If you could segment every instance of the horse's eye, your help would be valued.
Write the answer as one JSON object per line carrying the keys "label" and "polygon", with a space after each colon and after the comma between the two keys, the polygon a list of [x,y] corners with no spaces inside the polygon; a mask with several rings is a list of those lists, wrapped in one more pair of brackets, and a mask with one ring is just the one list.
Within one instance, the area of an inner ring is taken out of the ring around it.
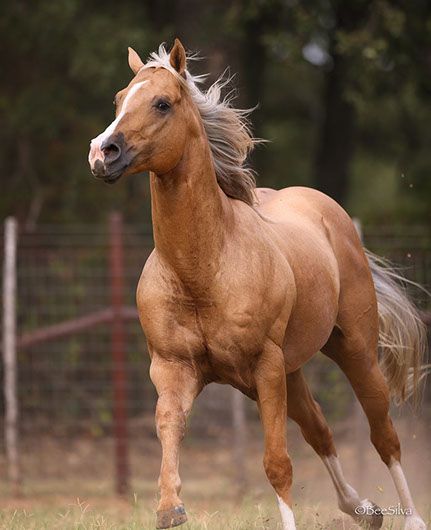
{"label": "horse's eye", "polygon": [[167,102],[163,100],[159,100],[156,104],[155,106],[160,112],[165,113],[170,109],[170,104]]}

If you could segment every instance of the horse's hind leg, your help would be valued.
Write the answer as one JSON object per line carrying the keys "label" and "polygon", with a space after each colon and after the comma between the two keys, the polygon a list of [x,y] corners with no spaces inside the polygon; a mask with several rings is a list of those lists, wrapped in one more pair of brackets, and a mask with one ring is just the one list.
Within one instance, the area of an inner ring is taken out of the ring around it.
{"label": "horse's hind leg", "polygon": [[[310,444],[322,460],[328,471],[337,493],[339,508],[359,522],[368,524],[371,528],[381,528],[383,517],[375,513],[377,507],[366,499],[361,500],[355,489],[346,481],[333,441],[332,433],[318,404],[313,397],[301,370],[287,375],[288,405],[288,416],[298,424],[306,441]],[[368,510],[370,514],[366,515]]]}
{"label": "horse's hind leg", "polygon": [[377,340],[370,331],[371,325],[364,318],[361,322],[362,328],[358,323],[350,328],[343,326],[336,328],[322,351],[336,362],[347,376],[366,415],[370,426],[370,437],[372,442],[383,461],[388,467],[391,474],[406,516],[404,530],[425,530],[426,526],[416,510],[400,463],[401,453],[399,440],[389,415],[389,390],[384,376],[379,367],[377,355]]}

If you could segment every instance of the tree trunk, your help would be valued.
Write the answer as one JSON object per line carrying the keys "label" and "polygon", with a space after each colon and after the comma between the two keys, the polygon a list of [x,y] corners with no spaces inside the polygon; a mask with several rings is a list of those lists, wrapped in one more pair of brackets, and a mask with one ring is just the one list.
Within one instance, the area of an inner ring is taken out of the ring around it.
{"label": "tree trunk", "polygon": [[[257,106],[252,115],[253,133],[255,137],[264,137],[263,127],[264,123],[264,118],[266,75],[268,60],[267,46],[264,39],[267,31],[274,31],[282,24],[284,11],[282,2],[276,1],[268,4],[262,3],[253,16],[242,22],[242,38],[239,56],[241,61],[239,68],[241,92],[240,97],[240,105],[245,108],[252,108]],[[260,174],[265,167],[266,149],[258,148],[252,156],[254,169]]]}
{"label": "tree trunk", "polygon": [[314,182],[316,187],[343,205],[346,201],[349,189],[351,164],[354,152],[356,125],[356,113],[353,103],[345,96],[350,82],[349,64],[353,59],[339,54],[337,50],[337,33],[342,32],[348,33],[356,30],[363,25],[369,15],[369,0],[356,3],[339,2],[334,14],[336,22],[332,35],[329,51],[333,61],[332,69],[327,72],[325,80],[324,107],[323,121],[319,131],[317,145],[314,169]]}
{"label": "tree trunk", "polygon": [[354,150],[354,136],[356,124],[355,110],[352,103],[346,100],[344,94],[346,75],[346,68],[342,57],[334,55],[333,69],[328,73],[326,79],[324,116],[322,125],[319,133],[314,172],[316,187],[333,198],[341,204],[345,203],[348,193],[351,163]]}

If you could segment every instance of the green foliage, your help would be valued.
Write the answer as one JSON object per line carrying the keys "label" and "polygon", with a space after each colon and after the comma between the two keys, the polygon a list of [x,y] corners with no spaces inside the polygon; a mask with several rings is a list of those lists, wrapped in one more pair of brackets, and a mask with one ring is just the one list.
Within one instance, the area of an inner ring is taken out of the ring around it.
{"label": "green foliage", "polygon": [[[431,199],[430,114],[431,79],[429,61],[431,50],[431,5],[425,0],[409,3],[385,0],[357,0],[353,2],[310,0],[299,2],[273,0],[191,3],[184,0],[139,1],[125,0],[120,6],[111,0],[87,3],[82,0],[6,0],[0,20],[0,38],[2,83],[0,89],[0,168],[6,193],[0,195],[1,216],[13,213],[30,225],[36,221],[61,222],[94,221],[104,218],[106,211],[114,206],[123,209],[130,220],[148,220],[149,203],[143,199],[147,184],[146,177],[127,178],[113,188],[92,180],[87,165],[88,142],[112,120],[112,98],[131,78],[126,59],[127,46],[132,45],[145,56],[158,43],[179,34],[187,46],[196,47],[208,59],[193,66],[198,71],[210,70],[214,76],[229,64],[238,75],[236,80],[242,104],[260,105],[254,116],[257,134],[272,141],[253,158],[260,172],[259,184],[279,187],[296,184],[313,185],[320,128],[326,108],[327,78],[340,57],[343,62],[342,89],[334,96],[348,100],[355,107],[355,146],[350,163],[347,207],[367,221],[423,222]],[[366,197],[373,196],[380,207],[373,209]]]}
{"label": "green foliage", "polygon": [[[149,33],[145,26],[145,9],[138,4],[127,10],[119,10],[114,3],[94,4],[91,11],[84,0],[66,0],[55,2],[41,0],[37,2],[7,2],[0,23],[0,45],[7,52],[2,54],[2,74],[7,81],[0,90],[0,110],[2,126],[0,133],[1,149],[0,168],[8,193],[1,196],[0,207],[3,215],[13,212],[26,219],[37,201],[41,203],[43,219],[47,221],[74,221],[93,218],[115,204],[119,192],[109,194],[90,180],[86,158],[89,140],[112,119],[113,110],[111,102],[113,94],[131,78],[127,65],[127,45],[134,44],[145,48]],[[122,202],[127,199],[127,191],[124,186],[120,191]],[[100,210],[93,207],[97,204],[104,204]]]}

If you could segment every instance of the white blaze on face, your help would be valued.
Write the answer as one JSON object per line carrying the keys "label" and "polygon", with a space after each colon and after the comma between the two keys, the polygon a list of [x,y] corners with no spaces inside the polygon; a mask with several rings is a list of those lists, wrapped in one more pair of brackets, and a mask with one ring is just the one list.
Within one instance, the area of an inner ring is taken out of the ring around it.
{"label": "white blaze on face", "polygon": [[296,527],[293,512],[289,506],[284,502],[282,498],[277,495],[278,504],[280,512],[282,518],[283,530],[296,530]]}
{"label": "white blaze on face", "polygon": [[133,85],[127,94],[125,98],[122,106],[121,111],[115,119],[106,129],[106,130],[99,135],[91,141],[91,147],[89,157],[90,164],[93,159],[99,158],[96,153],[100,152],[100,147],[104,140],[110,137],[115,131],[122,118],[126,115],[130,106],[131,101],[134,96],[148,81],[143,81]]}

